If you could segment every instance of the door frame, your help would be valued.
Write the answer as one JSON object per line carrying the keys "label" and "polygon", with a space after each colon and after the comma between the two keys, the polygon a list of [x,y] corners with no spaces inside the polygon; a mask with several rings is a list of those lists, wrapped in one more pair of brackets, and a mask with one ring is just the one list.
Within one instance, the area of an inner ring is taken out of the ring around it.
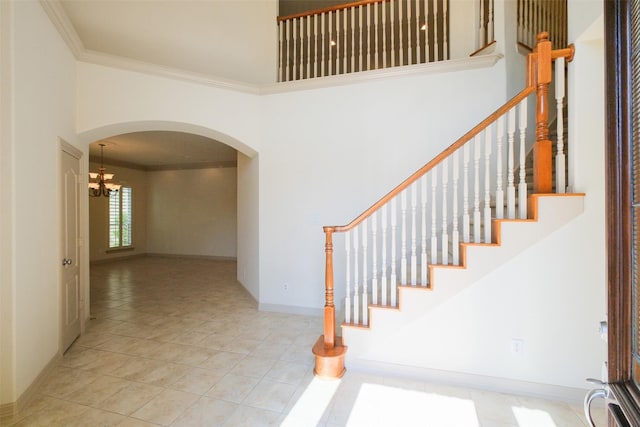
{"label": "door frame", "polygon": [[[607,122],[606,147],[607,235],[608,269],[607,273],[608,317],[608,380],[612,391],[628,423],[635,426],[640,424],[640,390],[634,385],[632,359],[633,310],[632,303],[632,221],[630,209],[632,201],[631,174],[632,144],[630,88],[631,77],[630,56],[631,51],[630,2],[626,0],[604,2],[605,39],[606,115]],[[619,414],[611,407],[608,424],[612,426],[618,425]]]}
{"label": "door frame", "polygon": [[[78,160],[78,174],[79,178],[78,183],[79,188],[78,213],[77,211],[78,243],[77,260],[73,261],[77,263],[78,271],[78,301],[80,324],[80,334],[84,333],[85,327],[85,286],[82,262],[83,258],[82,236],[83,232],[82,198],[82,184],[85,182],[83,178],[85,176],[82,159],[83,152],[63,139],[59,137],[58,162],[58,213],[62,212],[62,207],[63,199],[62,195],[63,191],[61,180],[63,156],[65,153]],[[63,266],[59,263],[59,300],[58,307],[59,311],[58,322],[59,326],[58,341],[58,351],[60,355],[64,352],[63,335],[63,319],[62,304],[64,280],[63,279]],[[64,257],[61,251],[61,243],[58,247],[59,252],[57,259],[59,261]],[[61,217],[58,220],[58,227],[61,223]],[[59,235],[62,236],[62,230],[59,230]]]}

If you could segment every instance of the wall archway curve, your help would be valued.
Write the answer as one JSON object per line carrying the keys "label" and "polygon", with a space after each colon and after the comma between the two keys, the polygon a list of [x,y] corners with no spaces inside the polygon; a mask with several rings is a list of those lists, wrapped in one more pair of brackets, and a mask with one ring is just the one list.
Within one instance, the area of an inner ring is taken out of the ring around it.
{"label": "wall archway curve", "polygon": [[82,132],[78,136],[79,143],[86,145],[99,140],[122,134],[145,131],[169,131],[189,133],[213,139],[231,147],[251,158],[255,156],[257,152],[253,147],[229,135],[210,128],[189,123],[169,121],[132,121],[112,124],[103,126]]}

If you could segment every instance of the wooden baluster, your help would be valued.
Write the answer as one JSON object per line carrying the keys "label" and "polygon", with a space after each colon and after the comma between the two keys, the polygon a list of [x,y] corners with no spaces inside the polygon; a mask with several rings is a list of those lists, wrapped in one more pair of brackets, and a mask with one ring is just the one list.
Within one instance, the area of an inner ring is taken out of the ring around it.
{"label": "wooden baluster", "polygon": [[377,212],[373,212],[371,217],[372,239],[372,287],[371,291],[372,295],[372,304],[377,305],[378,303],[378,283],[377,260],[378,256],[377,247]]}
{"label": "wooden baluster", "polygon": [[386,0],[380,3],[381,7],[382,17],[382,60],[383,58],[382,64],[382,68],[387,68],[387,45],[386,38],[387,40],[386,31]]}
{"label": "wooden baluster", "polygon": [[480,204],[480,169],[481,147],[482,139],[480,134],[475,136],[474,153],[474,222],[473,226],[474,232],[474,243],[481,243],[481,217],[479,208]]}
{"label": "wooden baluster", "polygon": [[312,17],[311,16],[307,16],[306,21],[306,31],[307,43],[306,47],[307,55],[307,64],[306,79],[311,78],[311,66],[312,62],[311,55],[311,35],[310,30]]}
{"label": "wooden baluster", "polygon": [[[364,59],[363,44],[364,31],[363,22],[363,7],[361,4],[358,8],[359,12],[358,13],[359,27],[358,25],[359,31],[359,41],[358,62],[358,71],[363,71],[363,57]],[[366,28],[368,29],[368,24]]]}
{"label": "wooden baluster", "polygon": [[525,43],[525,30],[526,26],[525,24],[526,20],[527,0],[519,0],[518,3],[519,10],[520,16],[520,32],[518,37],[518,41],[522,43]]}
{"label": "wooden baluster", "polygon": [[453,265],[459,265],[459,243],[458,216],[458,192],[459,170],[459,150],[456,150],[453,154],[453,163],[452,180],[453,184],[452,205],[452,261]]}
{"label": "wooden baluster", "polygon": [[378,10],[381,6],[378,2],[374,6],[374,44],[375,42],[374,49],[374,58],[375,62],[374,65],[374,69],[378,69],[379,67],[379,19],[379,14]]}
{"label": "wooden baluster", "polygon": [[515,196],[514,173],[514,138],[516,126],[515,121],[516,115],[515,108],[513,108],[508,111],[507,124],[508,145],[507,150],[507,168],[508,166],[507,177],[508,181],[507,188],[507,218],[511,219],[515,219]]}
{"label": "wooden baluster", "polygon": [[527,40],[526,42],[527,46],[532,47],[534,46],[533,37],[535,35],[534,20],[534,0],[529,0],[527,29]]}
{"label": "wooden baluster", "polygon": [[518,197],[519,219],[527,219],[527,186],[525,178],[526,176],[525,162],[526,156],[526,138],[527,116],[527,98],[520,102],[519,112],[520,148],[520,179],[518,187]]}
{"label": "wooden baluster", "polygon": [[362,311],[362,325],[368,325],[368,284],[367,286],[368,278],[367,262],[368,252],[368,232],[367,227],[368,221],[369,220],[365,219],[362,224],[362,246],[363,250],[362,261],[363,265],[362,270],[362,305],[361,303]]}
{"label": "wooden baluster", "polygon": [[350,12],[351,20],[351,67],[350,72],[355,72],[355,50],[356,52],[355,45],[355,8],[352,8]]}
{"label": "wooden baluster", "polygon": [[479,17],[478,40],[478,44],[477,48],[479,49],[486,45],[487,43],[485,39],[485,13],[484,0],[480,0],[479,5]]}
{"label": "wooden baluster", "polygon": [[335,56],[335,73],[336,75],[340,74],[340,63],[341,65],[340,54],[341,41],[340,34],[340,11],[336,10],[334,13],[335,19],[335,40],[333,44],[333,48],[335,49],[334,58]]}
{"label": "wooden baluster", "polygon": [[524,4],[525,0],[518,0],[517,3],[517,42],[522,42],[523,14]]}
{"label": "wooden baluster", "polygon": [[437,166],[433,166],[435,167],[431,170],[431,197],[432,195],[431,204],[431,264],[435,266],[438,262],[437,230],[436,227],[437,216],[436,207],[437,207],[436,200],[437,178]]}
{"label": "wooden baluster", "polygon": [[342,55],[343,61],[343,68],[342,73],[344,74],[348,73],[348,36],[347,15],[348,12],[346,8],[342,10],[343,34],[343,51]]}
{"label": "wooden baluster", "polygon": [[402,11],[403,0],[398,0],[398,48],[394,49],[394,53],[397,49],[399,56],[398,65],[404,65],[403,38],[403,21],[404,19]]}
{"label": "wooden baluster", "polygon": [[299,28],[299,19],[293,19],[292,22],[293,27],[292,31],[293,35],[293,77],[292,75],[293,80],[299,80],[299,60],[297,56],[297,40]]}
{"label": "wooden baluster", "polygon": [[429,37],[430,28],[429,27],[429,2],[433,0],[424,0],[424,8],[425,12],[424,12],[425,38],[425,63],[430,62],[430,43],[431,41]]}
{"label": "wooden baluster", "polygon": [[387,279],[387,204],[384,204],[381,209],[382,210],[381,214],[382,220],[381,222],[382,238],[381,265],[382,265],[381,280],[381,304],[386,307],[387,303],[387,296],[388,292]]}
{"label": "wooden baluster", "polygon": [[553,10],[549,11],[549,18],[551,22],[551,27],[553,42],[556,46],[555,45],[556,49],[565,45],[559,45],[560,39],[559,41],[560,31],[559,21],[560,15],[560,2],[555,0],[551,6]]}
{"label": "wooden baluster", "polygon": [[504,202],[503,179],[503,152],[504,130],[504,116],[500,116],[497,121],[496,134],[497,132],[497,153],[496,168],[497,172],[496,177],[496,214],[496,219],[504,219]]}
{"label": "wooden baluster", "polygon": [[421,286],[427,286],[427,248],[426,250],[427,242],[427,210],[426,206],[427,202],[427,176],[425,173],[421,179],[421,250]]}
{"label": "wooden baluster", "polygon": [[355,227],[353,230],[353,238],[354,260],[354,266],[353,307],[353,324],[360,324],[360,309],[359,298],[360,298],[359,279],[359,227]]}
{"label": "wooden baluster", "polygon": [[470,158],[469,153],[471,141],[465,143],[463,150],[463,240],[466,244],[470,242],[470,226],[469,203],[469,164]]}
{"label": "wooden baluster", "polygon": [[286,48],[286,52],[287,58],[286,56],[285,77],[284,81],[290,81],[290,67],[291,53],[290,49],[291,45],[290,34],[290,29],[291,21],[285,21],[285,30]]}
{"label": "wooden baluster", "polygon": [[407,259],[406,254],[407,250],[407,246],[406,242],[407,238],[407,223],[406,219],[407,209],[407,195],[405,190],[401,194],[401,282],[400,280],[401,285],[407,285]]}
{"label": "wooden baluster", "polygon": [[441,244],[441,264],[445,265],[449,265],[448,254],[448,248],[449,244],[448,233],[448,214],[447,209],[448,199],[447,195],[448,187],[448,158],[444,158],[442,161],[442,217]]}
{"label": "wooden baluster", "polygon": [[444,0],[443,3],[443,21],[442,19],[443,25],[443,54],[442,59],[446,60],[449,59],[448,52],[448,25],[447,27],[448,21],[447,17],[448,11],[448,1]]}
{"label": "wooden baluster", "polygon": [[313,34],[314,46],[313,53],[314,51],[313,60],[313,77],[318,77],[318,67],[319,63],[318,46],[319,45],[318,40],[318,25],[319,15],[315,13],[313,20],[314,25],[313,26]]}
{"label": "wooden baluster", "polygon": [[547,5],[546,2],[542,4],[541,11],[541,20],[542,28],[546,31],[553,37],[556,35],[554,31],[553,23],[549,15],[552,11],[550,10],[551,2]]}
{"label": "wooden baluster", "polygon": [[346,267],[346,284],[345,307],[345,323],[350,325],[351,321],[351,271],[350,273],[351,263],[350,257],[351,249],[351,245],[350,241],[351,231],[347,231],[345,234],[345,245]]}
{"label": "wooden baluster", "polygon": [[284,34],[283,36],[285,21],[278,22],[279,45],[279,58],[278,81],[281,82],[283,81],[283,61],[284,41]]}
{"label": "wooden baluster", "polygon": [[333,29],[334,13],[329,11],[328,16],[328,58],[327,71],[327,75],[333,75],[334,71],[333,70],[333,55],[334,47],[336,44],[333,33]]}
{"label": "wooden baluster", "polygon": [[494,1],[492,0],[487,0],[488,2],[488,12],[487,35],[487,44],[493,42],[494,40]]}
{"label": "wooden baluster", "polygon": [[326,13],[322,13],[321,18],[321,27],[320,31],[321,33],[321,75],[323,78],[326,74],[325,73],[325,52],[326,36],[326,32],[325,19]]}
{"label": "wooden baluster", "polygon": [[391,201],[391,270],[390,283],[390,304],[392,307],[396,307],[397,299],[397,286],[396,263],[396,252],[397,240],[396,236],[397,222],[397,215],[396,198],[394,197]]}
{"label": "wooden baluster", "polygon": [[566,193],[565,172],[565,159],[563,139],[564,132],[563,113],[563,101],[565,94],[565,75],[564,71],[565,67],[565,57],[559,57],[556,61],[555,65],[556,69],[555,78],[555,93],[557,108],[557,126],[556,130],[557,136],[556,173],[556,193]]}
{"label": "wooden baluster", "polygon": [[412,38],[412,34],[411,27],[413,23],[412,20],[412,6],[413,0],[407,0],[407,31],[407,65],[414,64],[413,59]]}
{"label": "wooden baluster", "polygon": [[484,243],[491,243],[492,239],[491,220],[491,172],[490,165],[492,146],[491,124],[484,130],[485,136],[485,188],[484,211]]}
{"label": "wooden baluster", "polygon": [[535,35],[536,35],[541,31],[543,30],[541,24],[542,26],[541,12],[542,2],[540,1],[536,1],[535,16],[535,24],[534,41],[535,39]]}
{"label": "wooden baluster", "polygon": [[414,182],[411,187],[411,256],[410,264],[411,274],[411,285],[416,287],[417,281],[417,235],[416,231],[417,223],[416,217],[417,213],[417,182]]}
{"label": "wooden baluster", "polygon": [[434,27],[433,31],[434,47],[434,61],[438,61],[441,59],[440,54],[440,47],[438,35],[440,28],[439,23],[438,25],[439,20],[438,7],[439,0],[435,0],[433,3],[433,11],[434,19],[433,17]]}
{"label": "wooden baluster", "polygon": [[407,0],[415,3],[416,12],[415,15],[415,32],[416,42],[415,40],[416,59],[415,64],[421,63],[421,54],[420,31],[421,33],[420,26],[421,28],[420,21],[420,4],[421,4],[420,0]]}
{"label": "wooden baluster", "polygon": [[[366,8],[367,23],[366,27],[367,33],[367,49],[366,66],[366,70],[372,69],[371,68],[371,33],[370,29],[371,21],[371,5],[370,3],[365,6]],[[374,23],[374,27],[375,29],[375,25]]]}

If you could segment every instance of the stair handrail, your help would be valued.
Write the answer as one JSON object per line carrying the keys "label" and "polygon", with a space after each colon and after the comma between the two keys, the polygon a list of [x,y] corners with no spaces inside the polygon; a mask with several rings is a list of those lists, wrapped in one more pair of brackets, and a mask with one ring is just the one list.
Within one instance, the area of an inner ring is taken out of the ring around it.
{"label": "stair handrail", "polygon": [[[320,338],[313,350],[316,357],[316,374],[322,376],[341,376],[344,371],[343,361],[327,363],[327,358],[336,358],[336,347],[342,347],[342,343],[337,340],[335,316],[333,264],[333,232],[347,232],[358,225],[449,156],[529,96],[535,92],[537,96],[536,117],[536,141],[534,145],[534,193],[550,193],[552,188],[551,179],[552,172],[551,163],[551,143],[548,139],[548,86],[552,79],[552,62],[559,58],[565,58],[569,63],[573,58],[575,50],[573,44],[563,49],[552,50],[551,43],[546,32],[538,33],[536,49],[527,56],[527,69],[526,86],[523,90],[477,125],[370,207],[348,224],[340,226],[324,226],[326,263],[325,278],[324,333]],[[343,359],[346,347],[339,353]]]}
{"label": "stair handrail", "polygon": [[451,145],[414,173],[348,224],[340,226],[323,226],[324,232],[345,232],[350,230],[361,223],[373,213],[427,173],[449,156],[497,120],[497,118],[503,115],[535,91],[535,86],[528,86],[490,115]]}
{"label": "stair handrail", "polygon": [[277,16],[277,22],[279,22],[310,16],[341,10],[348,9],[375,3],[389,2],[391,0],[360,0],[355,2],[345,3],[328,7],[315,9],[290,15],[282,16]]}

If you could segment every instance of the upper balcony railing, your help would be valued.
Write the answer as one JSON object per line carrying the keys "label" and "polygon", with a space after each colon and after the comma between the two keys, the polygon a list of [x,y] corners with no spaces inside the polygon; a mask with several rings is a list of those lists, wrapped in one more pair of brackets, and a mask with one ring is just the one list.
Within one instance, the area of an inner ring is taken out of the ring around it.
{"label": "upper balcony railing", "polygon": [[449,0],[363,0],[314,11],[278,18],[279,44],[279,61],[278,80],[282,82],[320,77],[449,59]]}
{"label": "upper balcony railing", "polygon": [[[353,2],[297,14],[278,17],[278,81],[283,82],[344,74],[407,65],[419,64],[476,55],[495,42],[494,35],[495,17],[494,0],[474,0],[470,2],[450,4],[450,0],[361,0]],[[567,0],[517,0],[516,16],[509,15],[508,22],[517,24],[517,41],[520,46],[531,50],[536,42],[536,34],[544,30],[548,32],[554,48],[567,45]],[[475,16],[474,28],[464,28],[459,25],[451,32],[450,21],[467,22],[469,16]],[[476,52],[470,53],[471,48],[470,38],[474,39]]]}
{"label": "upper balcony railing", "polygon": [[517,5],[517,31],[518,43],[530,51],[535,47],[537,40],[537,34],[543,31],[548,33],[553,49],[558,49],[568,44],[568,39],[567,0],[518,0]]}

